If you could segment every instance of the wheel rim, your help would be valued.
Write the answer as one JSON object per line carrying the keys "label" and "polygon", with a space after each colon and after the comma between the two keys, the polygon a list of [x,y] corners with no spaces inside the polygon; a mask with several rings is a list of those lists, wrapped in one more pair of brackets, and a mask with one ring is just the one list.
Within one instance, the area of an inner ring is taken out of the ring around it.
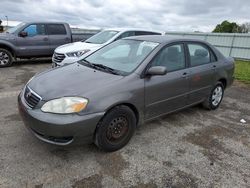
{"label": "wheel rim", "polygon": [[213,92],[212,99],[212,104],[215,106],[217,106],[221,101],[223,93],[223,90],[221,86],[217,86],[214,90]]}
{"label": "wheel rim", "polygon": [[112,143],[116,143],[119,142],[125,138],[128,132],[129,123],[127,119],[124,117],[116,117],[118,118],[114,118],[109,124],[106,134],[108,141]]}
{"label": "wheel rim", "polygon": [[0,51],[0,65],[3,65],[8,64],[10,59],[8,54],[6,52]]}

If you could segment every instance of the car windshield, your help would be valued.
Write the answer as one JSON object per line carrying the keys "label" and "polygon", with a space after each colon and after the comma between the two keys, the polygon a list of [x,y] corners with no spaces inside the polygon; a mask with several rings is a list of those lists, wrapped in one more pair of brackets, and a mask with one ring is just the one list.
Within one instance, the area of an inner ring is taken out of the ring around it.
{"label": "car windshield", "polygon": [[6,32],[6,33],[10,33],[13,34],[14,33],[20,28],[24,25],[25,25],[25,23],[21,23],[16,26],[11,28],[9,28]]}
{"label": "car windshield", "polygon": [[110,31],[104,31],[100,32],[95,35],[91,37],[85,41],[83,42],[98,44],[102,44],[106,42],[118,33],[118,31],[108,30]]}
{"label": "car windshield", "polygon": [[110,68],[117,71],[122,75],[127,75],[129,74],[137,68],[141,63],[159,44],[154,42],[136,40],[122,39],[108,45],[104,47],[98,51],[89,56],[82,61],[84,64],[84,60],[89,63],[101,66],[100,65]]}

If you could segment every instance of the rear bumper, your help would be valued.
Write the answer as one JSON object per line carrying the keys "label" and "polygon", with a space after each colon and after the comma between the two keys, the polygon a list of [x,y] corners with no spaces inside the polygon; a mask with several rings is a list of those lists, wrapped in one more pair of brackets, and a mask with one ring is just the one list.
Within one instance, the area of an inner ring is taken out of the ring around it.
{"label": "rear bumper", "polygon": [[22,96],[20,94],[18,97],[18,106],[19,112],[22,118],[24,123],[29,130],[39,139],[45,142],[58,145],[67,145],[73,142],[83,143],[92,141],[96,126],[104,114],[105,113],[98,113],[90,114],[82,116],[77,114],[63,115],[47,113],[42,112],[40,109],[32,109],[27,106]]}

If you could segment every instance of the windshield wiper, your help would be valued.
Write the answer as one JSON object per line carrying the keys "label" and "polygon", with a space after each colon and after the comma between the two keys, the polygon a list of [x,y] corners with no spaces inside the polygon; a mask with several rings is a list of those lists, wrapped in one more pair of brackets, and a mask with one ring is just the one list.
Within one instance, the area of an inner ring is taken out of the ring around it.
{"label": "windshield wiper", "polygon": [[120,73],[116,70],[101,64],[90,63],[90,62],[84,59],[82,60],[85,65],[98,70],[103,70],[107,72],[109,72],[116,75],[120,75]]}
{"label": "windshield wiper", "polygon": [[93,67],[92,64],[88,61],[84,59],[83,59],[78,62],[81,62],[86,65]]}
{"label": "windshield wiper", "polygon": [[109,72],[116,75],[120,75],[118,71],[114,69],[109,67],[102,64],[98,64],[92,63],[92,65],[94,65],[96,67],[100,68]]}

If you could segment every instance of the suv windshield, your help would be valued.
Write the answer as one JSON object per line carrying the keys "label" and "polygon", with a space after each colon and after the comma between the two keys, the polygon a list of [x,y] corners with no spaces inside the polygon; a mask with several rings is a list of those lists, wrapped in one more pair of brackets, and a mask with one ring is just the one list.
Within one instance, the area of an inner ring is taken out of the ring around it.
{"label": "suv windshield", "polygon": [[[88,62],[92,64],[99,64],[112,69],[118,71],[123,75],[127,75],[136,69],[141,63],[159,44],[154,42],[144,41],[135,40],[123,39],[110,44],[89,56],[85,59]],[[84,64],[84,59],[83,62]]]}
{"label": "suv windshield", "polygon": [[18,29],[25,25],[25,23],[21,23],[16,26],[7,30],[6,33],[11,33],[11,34],[15,33]]}
{"label": "suv windshield", "polygon": [[87,41],[82,41],[84,42],[98,44],[102,44],[106,42],[110,39],[115,35],[119,32],[118,31],[114,31],[108,30],[110,31],[104,31],[100,32],[86,40]]}

